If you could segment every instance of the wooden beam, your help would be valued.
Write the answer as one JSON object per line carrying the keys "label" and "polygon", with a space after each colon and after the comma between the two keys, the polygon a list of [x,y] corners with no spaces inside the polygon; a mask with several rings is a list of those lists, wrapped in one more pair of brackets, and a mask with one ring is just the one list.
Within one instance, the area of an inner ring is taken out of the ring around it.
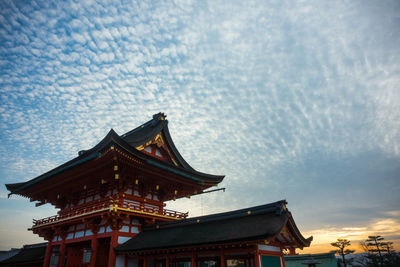
{"label": "wooden beam", "polygon": [[35,204],[35,208],[36,207],[46,204],[46,202],[39,202]]}

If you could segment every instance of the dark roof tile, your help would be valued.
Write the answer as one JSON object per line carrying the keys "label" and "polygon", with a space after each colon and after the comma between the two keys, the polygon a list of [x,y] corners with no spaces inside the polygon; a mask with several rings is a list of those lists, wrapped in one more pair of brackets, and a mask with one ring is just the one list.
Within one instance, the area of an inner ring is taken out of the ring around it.
{"label": "dark roof tile", "polygon": [[[189,246],[212,244],[241,241],[252,241],[271,238],[280,233],[281,229],[285,226],[288,220],[293,220],[290,213],[285,207],[286,201],[283,200],[269,204],[255,207],[217,214],[152,225],[143,229],[140,234],[117,247],[115,251],[124,252],[139,251],[156,249],[173,248]],[[300,238],[299,242],[304,246],[308,246],[310,242],[302,237],[300,233],[296,234]],[[293,231],[298,231],[297,228]]]}
{"label": "dark roof tile", "polygon": [[43,261],[45,254],[47,243],[42,243],[38,244],[32,245],[27,245],[22,248],[19,253],[1,262],[0,263],[3,264],[32,263],[36,263],[42,261]]}

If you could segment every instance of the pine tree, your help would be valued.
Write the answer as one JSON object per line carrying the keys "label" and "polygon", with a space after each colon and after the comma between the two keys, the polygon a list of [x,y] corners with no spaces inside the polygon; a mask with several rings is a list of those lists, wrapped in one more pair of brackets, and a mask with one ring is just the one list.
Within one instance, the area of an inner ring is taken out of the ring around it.
{"label": "pine tree", "polygon": [[384,238],[382,236],[378,235],[376,236],[368,236],[368,240],[367,238],[366,243],[369,252],[372,253],[378,253],[380,261],[381,266],[383,266],[383,261],[382,252],[381,252],[383,248],[382,245],[385,243],[383,242]]}
{"label": "pine tree", "polygon": [[369,266],[383,266],[387,267],[392,266],[400,266],[400,254],[395,252],[393,249],[393,242],[388,242],[384,241],[384,237],[378,235],[376,236],[368,236],[368,239],[364,242],[361,243],[365,249],[368,254],[365,258],[368,258]]}
{"label": "pine tree", "polygon": [[337,239],[337,241],[336,242],[332,242],[331,245],[338,248],[335,252],[341,255],[343,261],[344,267],[348,267],[347,266],[345,258],[345,255],[350,254],[355,252],[355,250],[347,249],[345,248],[351,245],[349,240],[345,239]]}

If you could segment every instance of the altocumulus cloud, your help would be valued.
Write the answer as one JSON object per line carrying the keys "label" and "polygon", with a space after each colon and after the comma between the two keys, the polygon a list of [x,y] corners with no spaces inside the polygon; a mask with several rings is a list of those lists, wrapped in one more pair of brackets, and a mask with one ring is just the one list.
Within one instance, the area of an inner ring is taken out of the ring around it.
{"label": "altocumulus cloud", "polygon": [[[32,178],[76,156],[77,151],[92,147],[112,128],[121,134],[149,119],[156,112],[163,111],[167,113],[173,138],[187,161],[200,171],[228,175],[222,186],[228,187],[227,193],[170,203],[171,207],[190,209],[193,215],[250,206],[286,198],[301,228],[307,230],[350,227],[370,227],[379,218],[396,219],[389,213],[397,210],[399,185],[400,131],[398,124],[400,113],[399,40],[399,2],[390,1],[383,4],[370,1],[357,1],[337,3],[315,1],[286,4],[276,0],[265,4],[254,1],[182,1],[166,2],[70,1],[51,3],[44,1],[19,2],[0,1],[0,76],[1,182],[9,183]],[[1,188],[1,196],[6,197],[6,190]]]}

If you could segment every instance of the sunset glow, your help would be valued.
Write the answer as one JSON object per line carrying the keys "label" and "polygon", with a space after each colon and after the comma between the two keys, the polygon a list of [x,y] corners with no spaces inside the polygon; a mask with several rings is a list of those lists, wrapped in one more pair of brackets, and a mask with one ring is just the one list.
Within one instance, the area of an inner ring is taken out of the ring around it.
{"label": "sunset glow", "polygon": [[385,241],[391,241],[395,250],[400,250],[400,220],[388,219],[381,219],[383,220],[378,220],[365,227],[351,227],[337,228],[331,227],[304,232],[304,236],[313,236],[314,238],[311,246],[298,251],[300,254],[328,252],[336,249],[329,244],[339,239],[346,239],[351,241],[351,247],[349,248],[356,250],[356,253],[365,252],[360,245],[360,242],[365,241],[369,236],[378,235],[385,237]]}

